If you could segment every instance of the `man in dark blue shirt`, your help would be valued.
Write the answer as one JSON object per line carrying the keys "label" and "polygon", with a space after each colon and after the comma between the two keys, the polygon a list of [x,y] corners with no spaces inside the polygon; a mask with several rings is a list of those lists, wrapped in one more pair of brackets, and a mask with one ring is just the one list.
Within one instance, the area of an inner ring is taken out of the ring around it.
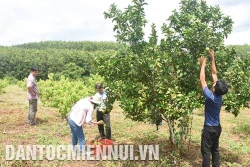
{"label": "man in dark blue shirt", "polygon": [[202,155],[203,159],[202,164],[203,167],[210,167],[210,154],[212,154],[212,166],[215,167],[219,167],[220,163],[219,150],[219,139],[222,129],[221,130],[220,119],[220,113],[222,102],[222,95],[226,94],[228,91],[228,87],[227,83],[221,80],[218,80],[217,73],[214,56],[214,52],[212,50],[208,50],[209,54],[211,58],[211,69],[213,81],[213,85],[211,90],[210,91],[208,87],[205,78],[205,73],[206,59],[203,57],[200,58],[201,67],[200,74],[200,80],[205,99],[205,119],[204,126],[202,131],[201,150]]}

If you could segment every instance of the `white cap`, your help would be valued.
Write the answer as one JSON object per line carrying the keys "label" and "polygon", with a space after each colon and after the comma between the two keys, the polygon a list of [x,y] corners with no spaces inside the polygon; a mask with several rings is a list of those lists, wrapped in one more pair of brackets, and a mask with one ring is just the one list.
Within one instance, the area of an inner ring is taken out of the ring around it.
{"label": "white cap", "polygon": [[96,104],[100,104],[101,102],[101,97],[95,96],[90,96],[89,99],[89,101]]}

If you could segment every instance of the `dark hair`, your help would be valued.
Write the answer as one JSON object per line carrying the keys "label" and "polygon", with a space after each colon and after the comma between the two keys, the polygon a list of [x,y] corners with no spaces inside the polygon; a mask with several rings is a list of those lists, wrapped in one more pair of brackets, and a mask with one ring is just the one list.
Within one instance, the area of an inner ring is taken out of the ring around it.
{"label": "dark hair", "polygon": [[32,66],[30,70],[33,71],[38,71],[37,67],[33,66],[33,68]]}
{"label": "dark hair", "polygon": [[103,88],[103,84],[101,83],[97,83],[95,86],[96,89],[100,89]]}
{"label": "dark hair", "polygon": [[214,93],[217,95],[223,95],[227,93],[228,91],[228,85],[225,81],[219,80],[216,82],[215,89]]}

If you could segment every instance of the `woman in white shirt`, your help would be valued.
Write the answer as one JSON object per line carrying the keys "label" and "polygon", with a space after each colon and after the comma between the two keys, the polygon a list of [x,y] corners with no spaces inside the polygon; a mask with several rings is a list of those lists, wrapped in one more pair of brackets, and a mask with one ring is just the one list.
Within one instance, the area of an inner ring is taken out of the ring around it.
{"label": "woman in white shirt", "polygon": [[101,99],[99,97],[95,96],[90,96],[92,97],[87,97],[80,100],[72,107],[70,112],[69,114],[68,121],[70,125],[72,136],[72,143],[74,150],[77,143],[79,143],[81,152],[84,148],[83,147],[85,144],[85,138],[82,126],[85,123],[92,125],[95,124],[101,124],[98,122],[92,121],[92,116],[93,112],[97,105],[98,105],[101,103]]}

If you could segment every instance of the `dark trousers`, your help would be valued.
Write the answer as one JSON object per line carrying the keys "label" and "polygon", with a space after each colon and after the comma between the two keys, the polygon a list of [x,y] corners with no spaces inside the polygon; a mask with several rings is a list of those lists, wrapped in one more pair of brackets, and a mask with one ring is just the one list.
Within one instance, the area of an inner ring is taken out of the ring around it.
{"label": "dark trousers", "polygon": [[220,165],[219,146],[219,139],[222,129],[220,125],[218,126],[207,126],[205,125],[202,131],[201,150],[202,155],[203,159],[202,163],[202,167],[210,167],[210,154],[212,154],[212,166],[215,167],[219,167]]}
{"label": "dark trousers", "polygon": [[[104,138],[111,139],[111,133],[110,118],[110,113],[102,113],[101,111],[97,111],[97,121],[103,120],[104,121],[104,125],[98,125],[98,129],[101,137]],[[104,133],[104,126],[105,124],[105,129],[106,133]]]}

